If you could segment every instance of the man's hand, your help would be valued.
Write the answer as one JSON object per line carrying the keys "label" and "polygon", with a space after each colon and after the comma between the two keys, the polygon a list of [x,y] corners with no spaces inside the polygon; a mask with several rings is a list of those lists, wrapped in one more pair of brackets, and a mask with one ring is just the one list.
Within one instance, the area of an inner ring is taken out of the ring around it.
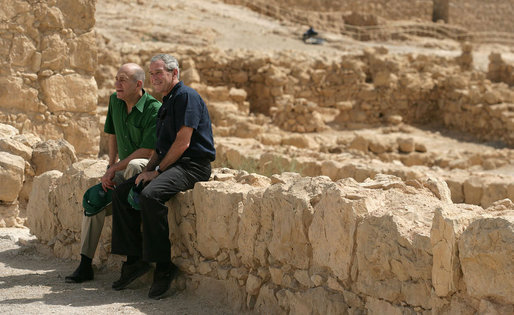
{"label": "man's hand", "polygon": [[147,183],[149,182],[158,176],[158,172],[156,171],[146,171],[139,174],[135,181],[135,185],[137,186],[142,180],[143,183]]}
{"label": "man's hand", "polygon": [[113,168],[109,168],[102,177],[101,180],[103,190],[106,191],[109,189],[114,189],[115,183],[111,180],[114,178],[115,174],[115,172]]}

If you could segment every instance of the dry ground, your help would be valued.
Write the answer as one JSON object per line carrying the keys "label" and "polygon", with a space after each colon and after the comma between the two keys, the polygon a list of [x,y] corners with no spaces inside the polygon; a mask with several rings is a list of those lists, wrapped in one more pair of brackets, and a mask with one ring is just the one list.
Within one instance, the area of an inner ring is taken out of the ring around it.
{"label": "dry ground", "polygon": [[[304,26],[276,21],[239,6],[229,6],[217,1],[203,0],[175,1],[141,0],[99,0],[97,6],[97,32],[110,40],[110,46],[119,48],[125,45],[140,45],[144,41],[174,43],[185,46],[210,47],[222,49],[243,49],[267,51],[278,50],[292,50],[310,54],[329,53],[334,55],[360,53],[365,46],[386,46],[391,53],[417,53],[453,56],[460,54],[459,46],[452,41],[419,40],[383,43],[369,42],[363,43],[335,34],[322,34],[328,41],[322,46],[305,45],[300,39],[301,34],[306,30]],[[150,314],[227,314],[231,311],[199,297],[181,293],[160,301],[153,301],[146,297],[149,283],[140,281],[133,284],[129,289],[117,292],[109,287],[119,274],[111,270],[97,270],[95,281],[77,285],[64,283],[64,276],[72,272],[78,262],[56,259],[24,229],[0,229],[0,312],[10,314],[44,314],[48,313],[69,314],[97,313]],[[480,45],[475,50],[475,65],[482,70],[487,68],[487,56],[491,50],[504,53],[504,59],[514,60],[513,49],[496,45],[492,46]],[[440,146],[442,155],[445,147],[455,150],[481,150],[482,146],[437,136],[432,144]],[[419,131],[415,134],[426,139],[434,139],[434,133]],[[511,165],[503,171],[512,174],[514,169]]]}
{"label": "dry ground", "polygon": [[95,272],[95,280],[81,284],[69,284],[64,282],[64,277],[73,271],[77,265],[77,261],[69,261],[55,258],[30,234],[28,229],[2,228],[0,232],[0,313],[5,314],[157,314],[232,314],[231,310],[224,307],[213,301],[209,301],[204,298],[182,292],[158,301],[147,298],[151,277],[147,275],[131,284],[127,289],[120,291],[111,290],[111,284],[119,275],[117,271],[102,269]]}

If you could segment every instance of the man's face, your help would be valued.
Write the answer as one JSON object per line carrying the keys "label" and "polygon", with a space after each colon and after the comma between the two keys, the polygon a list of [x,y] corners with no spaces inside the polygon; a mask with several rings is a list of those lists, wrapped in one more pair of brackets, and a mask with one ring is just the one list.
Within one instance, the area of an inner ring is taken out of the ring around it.
{"label": "man's face", "polygon": [[133,76],[130,70],[125,67],[121,67],[118,72],[115,79],[115,87],[117,94],[117,98],[121,99],[125,101],[133,97],[138,94],[137,87],[137,81],[133,79]]}
{"label": "man's face", "polygon": [[168,94],[171,90],[173,85],[173,73],[166,70],[163,60],[158,60],[151,63],[149,68],[150,80],[155,92],[164,95]]}

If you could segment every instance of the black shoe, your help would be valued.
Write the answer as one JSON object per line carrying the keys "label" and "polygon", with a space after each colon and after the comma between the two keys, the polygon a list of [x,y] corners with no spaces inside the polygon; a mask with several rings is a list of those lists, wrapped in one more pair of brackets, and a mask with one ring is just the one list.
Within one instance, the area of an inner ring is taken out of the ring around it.
{"label": "black shoe", "polygon": [[151,298],[156,300],[161,299],[164,295],[169,289],[172,281],[178,274],[179,270],[177,266],[171,263],[170,267],[165,270],[155,270],[154,275],[154,279],[148,295]]}
{"label": "black shoe", "polygon": [[150,265],[142,260],[133,263],[129,265],[125,262],[122,266],[121,275],[119,279],[113,282],[112,288],[116,290],[121,290],[127,287],[130,283],[150,270]]}
{"label": "black shoe", "polygon": [[79,265],[79,267],[70,275],[65,277],[65,282],[68,283],[81,283],[85,281],[93,280],[94,276],[93,270],[91,265],[86,267],[86,266]]}

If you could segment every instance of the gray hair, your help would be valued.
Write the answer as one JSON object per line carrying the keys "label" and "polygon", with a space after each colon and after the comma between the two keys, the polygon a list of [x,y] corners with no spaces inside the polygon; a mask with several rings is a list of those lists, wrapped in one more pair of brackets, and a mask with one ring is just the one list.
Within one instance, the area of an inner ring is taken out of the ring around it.
{"label": "gray hair", "polygon": [[177,77],[179,80],[180,74],[179,64],[178,61],[174,57],[168,54],[158,54],[151,58],[151,63],[160,60],[162,60],[164,64],[167,71],[172,72],[175,68],[177,71]]}
{"label": "gray hair", "polygon": [[144,83],[145,81],[145,71],[140,67],[138,67],[134,69],[133,78],[136,82],[140,80]]}

